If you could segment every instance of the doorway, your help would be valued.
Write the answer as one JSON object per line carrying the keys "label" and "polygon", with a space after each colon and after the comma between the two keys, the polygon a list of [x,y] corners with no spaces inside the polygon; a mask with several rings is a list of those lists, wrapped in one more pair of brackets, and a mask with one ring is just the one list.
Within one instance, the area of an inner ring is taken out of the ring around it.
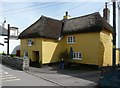
{"label": "doorway", "polygon": [[31,67],[41,67],[41,64],[39,63],[40,59],[38,58],[40,58],[39,51],[33,51],[33,58],[34,60],[35,61],[31,62]]}
{"label": "doorway", "polygon": [[35,62],[38,63],[39,63],[39,51],[33,51],[34,57]]}

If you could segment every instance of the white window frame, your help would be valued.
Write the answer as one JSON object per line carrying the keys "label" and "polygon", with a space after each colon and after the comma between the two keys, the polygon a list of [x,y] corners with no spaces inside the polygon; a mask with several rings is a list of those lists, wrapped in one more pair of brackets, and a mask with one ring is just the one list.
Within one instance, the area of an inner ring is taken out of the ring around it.
{"label": "white window frame", "polygon": [[28,58],[28,51],[24,51],[24,58]]}
{"label": "white window frame", "polygon": [[32,46],[32,39],[29,39],[27,40],[28,46]]}
{"label": "white window frame", "polygon": [[82,53],[80,52],[73,52],[73,59],[78,60],[82,60]]}
{"label": "white window frame", "polygon": [[68,36],[67,39],[67,43],[70,44],[74,44],[75,42],[75,36]]}

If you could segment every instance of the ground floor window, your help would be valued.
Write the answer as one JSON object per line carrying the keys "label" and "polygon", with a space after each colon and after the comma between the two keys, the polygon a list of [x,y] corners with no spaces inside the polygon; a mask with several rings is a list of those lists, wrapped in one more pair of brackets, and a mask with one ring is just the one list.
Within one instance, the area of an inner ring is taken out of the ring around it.
{"label": "ground floor window", "polygon": [[73,52],[73,59],[82,60],[82,56],[81,52]]}
{"label": "ground floor window", "polygon": [[24,56],[25,58],[28,57],[28,51],[24,51]]}

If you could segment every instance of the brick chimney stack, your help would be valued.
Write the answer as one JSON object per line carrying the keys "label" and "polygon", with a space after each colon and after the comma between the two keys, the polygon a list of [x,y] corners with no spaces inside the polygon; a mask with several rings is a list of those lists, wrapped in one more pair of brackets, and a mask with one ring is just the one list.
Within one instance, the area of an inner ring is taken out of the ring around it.
{"label": "brick chimney stack", "polygon": [[103,17],[109,24],[110,20],[110,11],[107,6],[107,1],[105,4],[105,8],[103,10]]}

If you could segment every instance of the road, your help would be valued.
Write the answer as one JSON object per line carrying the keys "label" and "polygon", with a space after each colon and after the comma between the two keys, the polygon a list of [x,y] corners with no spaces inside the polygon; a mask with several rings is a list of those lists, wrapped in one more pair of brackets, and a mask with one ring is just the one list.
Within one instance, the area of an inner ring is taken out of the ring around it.
{"label": "road", "polygon": [[2,72],[0,74],[2,73],[2,75],[0,75],[0,78],[1,80],[2,78],[2,86],[59,86],[57,84],[50,82],[40,78],[34,76],[23,71],[21,71],[14,69],[10,68],[0,64],[0,68],[2,65],[2,70],[0,70]]}

